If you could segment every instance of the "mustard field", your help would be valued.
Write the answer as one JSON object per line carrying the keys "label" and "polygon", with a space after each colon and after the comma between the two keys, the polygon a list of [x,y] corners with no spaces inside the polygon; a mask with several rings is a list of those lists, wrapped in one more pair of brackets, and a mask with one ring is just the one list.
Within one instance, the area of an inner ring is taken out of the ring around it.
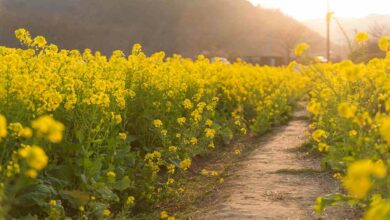
{"label": "mustard field", "polygon": [[[234,140],[252,133],[260,135],[289,120],[290,115],[298,100],[305,100],[311,116],[309,144],[323,155],[323,167],[331,170],[346,191],[318,198],[314,208],[320,213],[327,205],[350,204],[361,210],[365,219],[390,219],[390,180],[388,171],[390,167],[390,56],[383,59],[375,59],[366,64],[355,64],[349,61],[333,64],[313,63],[307,66],[294,61],[287,67],[261,67],[248,64],[239,60],[231,65],[221,62],[211,62],[201,54],[195,61],[176,55],[167,58],[162,52],[148,56],[143,53],[140,45],[135,45],[129,55],[121,51],[115,51],[108,57],[90,50],[63,50],[47,42],[43,36],[33,37],[23,28],[14,32],[21,43],[21,48],[0,47],[0,158],[1,162],[0,181],[0,215],[2,219],[22,218],[27,219],[128,219],[139,214],[154,211],[158,203],[172,197],[179,197],[187,189],[182,185],[183,174],[190,171],[193,158],[200,155],[206,155]],[[159,209],[159,218],[173,220],[176,214]],[[295,54],[302,57],[309,46],[301,43],[296,49]],[[379,43],[380,48],[386,52],[389,48],[389,38],[383,37]],[[218,178],[218,172],[210,173],[211,178]],[[360,36],[359,43],[364,43],[365,39]]]}

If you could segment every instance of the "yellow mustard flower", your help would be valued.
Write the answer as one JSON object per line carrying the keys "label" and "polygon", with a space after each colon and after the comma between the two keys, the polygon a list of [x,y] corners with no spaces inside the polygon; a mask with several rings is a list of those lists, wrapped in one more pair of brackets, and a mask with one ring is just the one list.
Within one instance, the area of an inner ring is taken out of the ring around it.
{"label": "yellow mustard flower", "polygon": [[389,50],[390,42],[390,37],[388,36],[382,36],[379,40],[378,45],[381,50],[387,52]]}
{"label": "yellow mustard flower", "polygon": [[379,129],[381,135],[385,141],[389,144],[390,144],[390,116],[385,116],[387,117],[382,118]]}
{"label": "yellow mustard flower", "polygon": [[64,125],[61,123],[55,120],[50,116],[46,115],[40,117],[32,122],[32,127],[37,131],[38,135],[46,136],[48,140],[54,143],[57,143],[61,141],[63,137]]}
{"label": "yellow mustard flower", "polygon": [[132,196],[128,196],[126,202],[127,205],[131,205],[134,204],[135,200],[136,199]]}
{"label": "yellow mustard flower", "polygon": [[45,152],[41,147],[34,145],[32,146],[27,146],[20,149],[19,149],[18,153],[20,157],[24,158],[29,166],[31,168],[39,171],[40,170],[44,169],[48,163],[48,158]]}
{"label": "yellow mustard flower", "polygon": [[122,140],[126,140],[127,138],[127,134],[125,133],[119,133],[119,138]]}
{"label": "yellow mustard flower", "polygon": [[314,141],[315,140],[317,142],[321,142],[322,137],[323,138],[326,138],[327,136],[327,132],[321,129],[318,129],[312,133],[312,137]]}
{"label": "yellow mustard flower", "polygon": [[373,162],[372,160],[365,159],[367,160],[363,160],[357,161],[348,166],[347,173],[343,180],[343,184],[344,186],[350,194],[358,199],[363,199],[371,189],[373,185],[371,178],[372,175],[378,178],[384,178],[387,174],[387,169],[382,161]]}
{"label": "yellow mustard flower", "polygon": [[187,159],[189,158],[182,160],[180,163],[180,168],[184,170],[190,169],[188,168],[190,167],[192,162],[191,159]]}
{"label": "yellow mustard flower", "polygon": [[358,43],[363,43],[368,41],[369,40],[369,36],[368,33],[364,32],[360,32],[356,34],[355,37],[355,41]]}
{"label": "yellow mustard flower", "polygon": [[2,115],[0,113],[0,139],[6,137],[8,133],[7,130],[7,122],[6,118]]}
{"label": "yellow mustard flower", "polygon": [[179,117],[181,118],[177,118],[177,123],[181,125],[184,125],[186,121],[186,118],[184,117]]}
{"label": "yellow mustard flower", "polygon": [[116,177],[116,173],[112,171],[108,171],[106,175],[108,176],[106,177]]}
{"label": "yellow mustard flower", "polygon": [[306,50],[307,50],[311,47],[306,43],[301,43],[299,44],[295,47],[294,52],[296,56],[302,56]]}
{"label": "yellow mustard flower", "polygon": [[215,135],[216,131],[214,129],[206,128],[204,132],[205,132],[205,134],[206,138],[210,138],[211,139],[215,137]]}
{"label": "yellow mustard flower", "polygon": [[338,112],[341,117],[348,118],[353,118],[355,115],[357,108],[355,105],[345,102],[341,103],[340,103],[338,107]]}
{"label": "yellow mustard flower", "polygon": [[167,219],[169,216],[167,211],[161,211],[160,214],[160,218],[163,219]]}
{"label": "yellow mustard flower", "polygon": [[163,124],[161,120],[157,119],[153,121],[153,123],[154,127],[158,128],[162,126]]}
{"label": "yellow mustard flower", "polygon": [[111,215],[111,211],[108,209],[104,209],[102,213],[103,215],[103,216],[107,217]]}

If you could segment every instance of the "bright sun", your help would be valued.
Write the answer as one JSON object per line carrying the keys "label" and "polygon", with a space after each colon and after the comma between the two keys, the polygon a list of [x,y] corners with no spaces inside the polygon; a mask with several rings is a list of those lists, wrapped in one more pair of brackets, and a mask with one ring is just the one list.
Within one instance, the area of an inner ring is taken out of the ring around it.
{"label": "bright sun", "polygon": [[[323,18],[325,17],[327,5],[326,0],[248,0],[256,5],[261,5],[268,8],[279,8],[285,13],[299,20],[303,20],[319,18]],[[372,14],[390,14],[390,4],[389,0],[329,0],[330,4],[331,10],[335,12],[335,16],[342,17],[363,17]]]}

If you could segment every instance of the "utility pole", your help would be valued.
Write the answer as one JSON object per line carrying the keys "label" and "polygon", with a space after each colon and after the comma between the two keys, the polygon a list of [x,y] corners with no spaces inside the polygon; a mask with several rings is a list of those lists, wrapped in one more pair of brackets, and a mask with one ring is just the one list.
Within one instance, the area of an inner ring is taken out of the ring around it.
{"label": "utility pole", "polygon": [[330,12],[330,7],[329,0],[327,0],[327,7],[326,24],[326,49],[327,61],[330,62],[330,25],[332,14],[331,10]]}

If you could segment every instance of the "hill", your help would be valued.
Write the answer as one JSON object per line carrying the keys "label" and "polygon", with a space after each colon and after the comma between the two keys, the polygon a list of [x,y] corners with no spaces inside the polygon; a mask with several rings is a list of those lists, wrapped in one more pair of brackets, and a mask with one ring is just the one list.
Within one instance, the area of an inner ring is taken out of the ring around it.
{"label": "hill", "polygon": [[[336,18],[351,40],[353,40],[354,35],[358,32],[364,31],[369,33],[375,37],[382,34],[389,33],[390,23],[390,15],[383,15],[374,14],[361,18]],[[326,31],[325,33],[326,24],[324,19],[315,19],[313,20],[304,21],[304,24],[308,27],[325,37]],[[342,45],[347,43],[346,39],[336,22],[332,22],[331,28],[332,32],[332,42]]]}
{"label": "hill", "polygon": [[17,46],[18,44],[13,36],[13,31],[21,26],[28,29],[35,35],[45,35],[47,39],[63,48],[72,49],[90,48],[107,54],[116,49],[128,51],[134,43],[141,43],[148,54],[159,51],[166,51],[168,55],[178,53],[188,57],[193,57],[200,53],[210,56],[220,56],[232,58],[243,57],[280,56],[286,61],[291,59],[292,50],[297,43],[304,41],[314,45],[313,52],[319,55],[323,49],[323,38],[316,33],[297,21],[277,10],[272,10],[254,6],[245,0],[120,0],[33,0],[0,0],[0,44],[10,46]]}

